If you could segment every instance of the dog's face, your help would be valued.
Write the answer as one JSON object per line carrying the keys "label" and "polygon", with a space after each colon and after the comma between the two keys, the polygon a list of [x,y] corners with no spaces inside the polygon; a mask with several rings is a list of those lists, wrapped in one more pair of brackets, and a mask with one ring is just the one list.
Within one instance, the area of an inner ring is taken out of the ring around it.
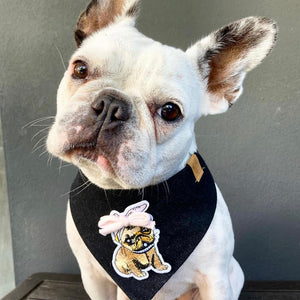
{"label": "dog's face", "polygon": [[123,247],[124,247],[128,249],[133,252],[137,252],[146,251],[154,244],[154,235],[153,230],[143,227],[142,227],[129,226],[124,228],[122,232],[120,241]]}
{"label": "dog's face", "polygon": [[79,47],[72,57],[58,90],[57,103],[57,115],[48,137],[47,143],[48,151],[62,159],[77,165],[92,182],[104,188],[139,188],[165,180],[183,168],[191,153],[196,150],[194,131],[194,124],[201,115],[213,114],[223,112],[238,98],[242,91],[242,83],[246,73],[258,64],[268,54],[274,43],[276,31],[274,23],[270,19],[249,17],[231,24],[201,40],[185,52],[161,44],[146,37],[136,30],[134,22],[138,9],[138,0],[94,0],[80,16],[75,35],[76,41]]}

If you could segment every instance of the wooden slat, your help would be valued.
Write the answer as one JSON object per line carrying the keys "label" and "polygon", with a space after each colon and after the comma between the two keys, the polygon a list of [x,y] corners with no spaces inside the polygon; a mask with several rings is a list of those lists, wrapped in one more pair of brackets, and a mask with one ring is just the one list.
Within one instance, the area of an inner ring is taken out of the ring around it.
{"label": "wooden slat", "polygon": [[285,292],[276,291],[272,292],[261,291],[259,292],[243,292],[240,297],[239,300],[299,300],[300,298],[300,293],[298,292],[287,291]]}
{"label": "wooden slat", "polygon": [[249,291],[267,291],[265,290],[272,291],[293,291],[300,292],[300,281],[246,281],[244,285],[244,290]]}
{"label": "wooden slat", "polygon": [[242,293],[239,300],[300,300],[300,281],[246,281]]}
{"label": "wooden slat", "polygon": [[[60,283],[62,282],[66,283],[73,284],[73,291],[75,288],[75,292],[78,289],[82,298],[77,298],[80,299],[87,300],[90,298],[86,294],[83,288],[80,275],[67,274],[45,273],[38,273],[34,274],[27,279],[20,285],[14,290],[1,300],[24,300],[29,299],[35,292],[39,290],[40,286],[44,290],[46,289],[43,285],[46,281],[46,285],[51,285],[51,281]],[[62,300],[54,296],[50,300]],[[71,296],[67,298],[69,300],[76,299]],[[38,300],[43,300],[48,298],[42,298]],[[55,293],[55,292],[52,288],[52,292]]]}
{"label": "wooden slat", "polygon": [[[79,275],[58,274],[50,273],[39,273],[31,276],[12,292],[1,300],[89,300],[89,298],[85,292]],[[239,300],[300,300],[300,281],[248,281],[246,282]]]}
{"label": "wooden slat", "polygon": [[27,300],[41,300],[39,299],[48,300],[55,300],[53,299],[62,300],[89,300],[89,298],[84,291],[82,284],[77,282],[58,281],[50,280],[44,280],[40,285],[25,298]]}

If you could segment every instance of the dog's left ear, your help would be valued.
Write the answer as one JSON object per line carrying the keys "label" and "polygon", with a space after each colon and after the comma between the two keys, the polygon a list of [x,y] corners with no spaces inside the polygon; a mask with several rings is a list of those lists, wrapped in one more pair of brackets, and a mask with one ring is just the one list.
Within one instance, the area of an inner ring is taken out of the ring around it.
{"label": "dog's left ear", "polygon": [[126,18],[130,21],[133,26],[135,24],[135,20],[139,11],[139,0],[92,0],[85,10],[81,14],[79,18],[77,23],[77,27],[75,33],[75,40],[78,47],[80,46],[84,39],[93,33],[111,24],[122,20]]}
{"label": "dog's left ear", "polygon": [[187,54],[194,62],[202,79],[206,85],[206,92],[204,101],[207,101],[207,105],[204,104],[204,109],[203,114],[215,114],[225,112],[238,98],[242,92],[242,84],[247,72],[251,70],[256,66],[268,55],[275,43],[277,34],[277,28],[276,24],[273,20],[263,17],[249,17],[237,21],[222,28],[202,39],[187,50]]}

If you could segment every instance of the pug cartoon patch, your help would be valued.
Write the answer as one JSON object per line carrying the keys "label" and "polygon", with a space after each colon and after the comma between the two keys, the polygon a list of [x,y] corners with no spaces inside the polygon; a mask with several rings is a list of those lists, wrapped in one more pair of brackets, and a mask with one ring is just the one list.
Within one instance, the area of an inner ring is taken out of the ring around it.
{"label": "pug cartoon patch", "polygon": [[100,228],[99,233],[105,236],[110,233],[113,241],[117,246],[113,254],[112,263],[115,270],[119,275],[125,278],[133,277],[138,280],[143,280],[149,277],[148,271],[152,270],[157,273],[169,273],[172,267],[167,263],[165,263],[158,249],[157,245],[158,244],[160,230],[155,228],[155,223],[152,216],[146,212],[149,206],[148,201],[144,200],[140,202],[129,206],[123,211],[125,212],[111,211],[110,215],[101,217],[98,226]]}

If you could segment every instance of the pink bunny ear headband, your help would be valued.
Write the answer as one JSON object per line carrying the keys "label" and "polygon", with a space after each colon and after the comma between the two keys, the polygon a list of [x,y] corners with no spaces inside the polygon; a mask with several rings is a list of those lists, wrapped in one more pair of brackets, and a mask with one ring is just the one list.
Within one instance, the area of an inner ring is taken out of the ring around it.
{"label": "pink bunny ear headband", "polygon": [[106,215],[101,217],[98,223],[98,227],[100,228],[99,233],[105,236],[108,234],[117,232],[123,228],[129,226],[137,226],[149,228],[154,230],[155,223],[153,220],[153,216],[145,212],[148,209],[149,205],[148,201],[144,200],[132,205],[131,205],[126,208],[124,212],[120,213],[117,211],[111,211],[110,215]]}
{"label": "pink bunny ear headband", "polygon": [[130,214],[131,215],[124,215],[126,214],[122,213],[119,215],[109,215],[101,217],[99,222],[98,223],[98,227],[100,228],[99,233],[104,236],[108,234],[113,233],[118,231],[124,227],[131,226],[138,226],[153,229],[155,225],[155,221],[152,221],[152,216],[149,214],[145,212],[139,212],[135,211]]}

